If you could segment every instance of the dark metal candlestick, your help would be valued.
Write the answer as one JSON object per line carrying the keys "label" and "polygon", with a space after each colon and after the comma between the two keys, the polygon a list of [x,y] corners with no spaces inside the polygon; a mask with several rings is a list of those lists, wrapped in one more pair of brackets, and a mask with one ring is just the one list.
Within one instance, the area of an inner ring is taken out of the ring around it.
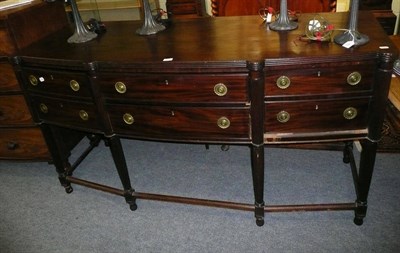
{"label": "dark metal candlestick", "polygon": [[355,46],[363,45],[369,42],[369,37],[366,35],[362,34],[357,31],[358,15],[359,4],[359,0],[353,0],[351,1],[350,14],[349,26],[348,30],[341,34],[337,35],[334,39],[335,43],[342,45],[346,43],[354,43]]}
{"label": "dark metal candlestick", "polygon": [[281,0],[280,5],[280,11],[278,19],[270,24],[269,27],[272,30],[279,31],[295,30],[298,26],[297,22],[291,21],[290,20],[288,15],[287,0]]}
{"label": "dark metal candlestick", "polygon": [[149,0],[142,0],[142,3],[144,15],[144,23],[142,27],[136,31],[137,34],[142,35],[147,35],[156,34],[156,33],[165,29],[165,26],[156,22],[153,17],[151,11]]}
{"label": "dark metal candlestick", "polygon": [[73,35],[69,38],[67,39],[68,43],[81,43],[89,41],[97,37],[97,33],[87,30],[82,20],[76,4],[75,0],[70,0],[71,7],[74,20],[75,24],[75,31]]}

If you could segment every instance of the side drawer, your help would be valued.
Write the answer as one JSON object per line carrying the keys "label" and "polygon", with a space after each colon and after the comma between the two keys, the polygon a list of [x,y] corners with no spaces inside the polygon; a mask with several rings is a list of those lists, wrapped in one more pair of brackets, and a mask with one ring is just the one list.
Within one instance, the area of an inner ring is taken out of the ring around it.
{"label": "side drawer", "polygon": [[138,106],[126,105],[112,105],[108,104],[107,109],[114,132],[118,134],[155,139],[176,140],[208,140],[206,141],[241,140],[245,141],[249,140],[249,121],[249,108],[225,108],[203,107],[199,108],[185,107]]}
{"label": "side drawer", "polygon": [[115,99],[128,99],[138,101],[167,102],[186,102],[190,103],[199,102],[239,102],[244,103],[248,101],[247,88],[247,74],[229,75],[196,75],[192,74],[172,75],[101,75],[98,80],[101,91],[106,98]]}
{"label": "side drawer", "polygon": [[88,129],[98,130],[102,129],[100,120],[97,111],[96,107],[94,103],[88,102],[78,102],[69,100],[55,99],[47,97],[37,96],[32,96],[32,103],[33,107],[37,114],[40,121],[52,123],[68,127]]}
{"label": "side drawer", "polygon": [[374,64],[349,66],[341,66],[338,63],[338,66],[329,68],[317,65],[309,68],[288,69],[277,71],[267,72],[265,80],[266,85],[265,94],[266,97],[277,96],[294,96],[305,95],[336,94],[355,92],[366,91],[372,90],[374,78]]}
{"label": "side drawer", "polygon": [[342,131],[362,129],[366,129],[368,125],[368,114],[369,98],[363,99],[331,100],[298,101],[274,102],[265,104],[265,133],[287,133],[292,134],[329,132],[334,131]]}
{"label": "side drawer", "polygon": [[16,91],[20,91],[21,90],[14,72],[13,68],[9,63],[5,62],[0,62],[0,92]]}
{"label": "side drawer", "polygon": [[44,138],[40,129],[36,127],[37,128],[22,128],[14,129],[4,128],[0,129],[0,159],[11,159],[44,160],[48,160],[50,157],[46,143],[45,144]]}
{"label": "side drawer", "polygon": [[0,96],[0,126],[23,125],[32,125],[33,121],[30,112],[23,96],[21,95],[10,95],[8,96]]}
{"label": "side drawer", "polygon": [[88,78],[84,73],[78,72],[71,72],[55,71],[36,69],[24,69],[22,74],[26,88],[31,91],[36,92],[66,96],[77,97],[91,97],[90,82]]}

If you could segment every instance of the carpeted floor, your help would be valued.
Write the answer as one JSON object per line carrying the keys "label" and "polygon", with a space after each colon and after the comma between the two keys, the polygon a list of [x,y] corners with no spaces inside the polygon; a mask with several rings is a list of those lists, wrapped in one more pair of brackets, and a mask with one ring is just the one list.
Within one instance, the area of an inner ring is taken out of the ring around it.
{"label": "carpeted floor", "polygon": [[392,152],[396,153],[400,152],[400,113],[390,102],[387,108],[387,113],[386,118],[383,129],[382,130],[383,135],[382,140],[378,143],[378,147],[380,152]]}
{"label": "carpeted floor", "polygon": [[[400,192],[399,154],[387,153],[378,153],[374,175],[370,191],[368,212],[363,226],[353,225],[353,211],[282,213],[266,213],[264,227],[257,227],[252,212],[240,211],[139,200],[137,210],[133,213],[121,197],[75,185],[73,194],[67,194],[59,184],[54,167],[46,163],[20,163],[0,161],[0,253],[109,253],[120,252],[133,253],[152,252],[194,253],[215,252],[222,253],[265,252],[269,253],[282,252],[307,253],[312,252],[397,253],[400,248],[400,203],[398,199]],[[222,151],[218,145],[211,145],[208,151],[203,145],[175,144],[124,140],[123,144],[133,185],[137,191],[252,203],[253,197],[249,152],[248,146],[231,146],[228,151]],[[269,204],[340,202],[354,201],[355,195],[349,165],[342,162],[342,152],[334,151],[266,148],[265,201]],[[74,173],[77,177],[106,184],[117,188],[121,187],[109,150],[102,143],[89,156]],[[79,145],[75,156],[83,146]]]}

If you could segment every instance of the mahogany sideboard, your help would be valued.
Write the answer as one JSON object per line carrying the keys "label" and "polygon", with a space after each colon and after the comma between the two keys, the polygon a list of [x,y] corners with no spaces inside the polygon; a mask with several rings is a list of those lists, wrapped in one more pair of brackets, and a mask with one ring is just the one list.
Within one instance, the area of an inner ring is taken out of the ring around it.
{"label": "mahogany sideboard", "polygon": [[[142,22],[107,22],[107,32],[94,40],[83,44],[68,44],[67,39],[73,32],[69,29],[63,29],[21,50],[14,58],[15,70],[25,92],[36,121],[42,129],[62,185],[69,194],[73,183],[123,196],[132,210],[136,209],[136,199],[148,199],[234,209],[254,212],[257,225],[264,225],[264,212],[295,211],[349,210],[355,211],[354,223],[361,226],[367,210],[367,198],[373,171],[378,141],[381,136],[381,130],[394,61],[397,57],[397,50],[370,12],[359,12],[359,31],[368,35],[371,40],[366,45],[348,49],[331,42],[303,41],[304,27],[315,14],[301,14],[299,29],[288,32],[271,32],[258,16],[228,17],[177,20],[166,30],[151,36],[138,36],[134,31],[142,26]],[[189,143],[247,145],[250,151],[254,198],[245,203],[162,195],[142,192],[132,186],[120,138]],[[292,205],[269,205],[264,200],[264,175],[268,172],[264,166],[264,146],[269,145],[315,143],[322,142],[344,142],[343,161],[350,164],[356,191],[354,202]],[[73,174],[79,163],[100,140],[105,140],[109,147],[122,183],[122,189],[77,178]],[[93,143],[74,164],[69,161],[66,139],[81,138],[87,135]],[[338,28],[347,28],[348,13],[327,13],[323,16]],[[359,142],[362,148],[359,165],[354,161],[353,141]]]}

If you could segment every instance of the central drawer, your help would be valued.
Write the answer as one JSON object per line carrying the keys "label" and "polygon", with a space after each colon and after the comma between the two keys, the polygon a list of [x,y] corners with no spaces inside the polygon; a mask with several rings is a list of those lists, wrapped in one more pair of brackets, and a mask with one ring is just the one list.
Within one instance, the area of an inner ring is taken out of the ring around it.
{"label": "central drawer", "polygon": [[194,107],[147,106],[133,105],[119,105],[107,104],[107,109],[113,130],[117,134],[156,139],[177,140],[181,140],[234,141],[243,141],[247,142],[250,138],[249,134],[250,128],[249,108]]}
{"label": "central drawer", "polygon": [[227,75],[211,75],[189,74],[179,74],[135,75],[125,75],[101,74],[98,81],[101,92],[105,98],[123,100],[125,99],[136,102],[141,101],[151,102],[186,103],[205,103],[237,102],[244,103],[248,101],[247,82],[247,74]]}

